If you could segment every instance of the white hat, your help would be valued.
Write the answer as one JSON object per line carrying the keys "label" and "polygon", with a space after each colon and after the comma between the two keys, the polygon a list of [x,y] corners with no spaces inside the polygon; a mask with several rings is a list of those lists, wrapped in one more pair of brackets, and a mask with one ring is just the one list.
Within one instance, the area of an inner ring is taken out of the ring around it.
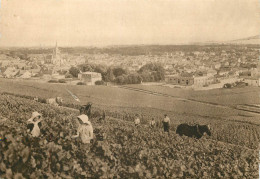
{"label": "white hat", "polygon": [[84,123],[87,124],[91,125],[89,124],[91,124],[89,120],[88,121],[88,116],[84,114],[81,115],[76,117],[79,119]]}
{"label": "white hat", "polygon": [[33,111],[31,118],[27,121],[30,122],[35,118],[43,115],[41,115],[41,114],[36,111],[34,113]]}

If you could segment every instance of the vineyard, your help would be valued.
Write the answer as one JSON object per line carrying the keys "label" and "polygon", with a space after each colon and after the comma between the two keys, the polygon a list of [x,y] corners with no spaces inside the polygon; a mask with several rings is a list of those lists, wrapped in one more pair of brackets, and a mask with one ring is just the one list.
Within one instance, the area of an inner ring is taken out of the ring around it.
{"label": "vineyard", "polygon": [[[189,90],[183,90],[175,89],[159,86],[131,85],[131,87],[138,88],[164,94],[164,96],[148,94],[138,91],[109,86],[81,86],[65,84],[55,84],[43,83],[32,81],[25,81],[0,79],[0,92],[6,92],[14,94],[43,98],[51,98],[59,96],[63,98],[66,103],[79,104],[83,105],[90,101],[97,105],[101,105],[121,107],[153,108],[163,110],[172,111],[181,115],[186,114],[220,117],[238,116],[240,113],[247,114],[245,111],[239,111],[228,108],[217,108],[213,105],[207,105],[207,103],[215,103],[234,107],[238,104],[257,104],[259,101],[257,89],[255,88],[250,89],[246,88],[237,89],[212,91],[203,92],[196,92]],[[67,88],[80,99],[80,103],[76,102],[67,91]],[[190,99],[194,101],[181,100],[183,99]]]}
{"label": "vineyard", "polygon": [[[259,130],[259,126],[247,123],[230,122],[224,121],[227,125],[219,125],[222,121],[215,121],[204,119],[194,119],[193,122],[210,123],[213,129],[213,135],[210,137],[206,136],[199,140],[185,137],[180,137],[174,133],[177,122],[173,125],[172,130],[169,135],[162,132],[161,126],[159,122],[156,129],[150,129],[146,124],[153,113],[145,110],[142,119],[142,127],[136,129],[132,122],[132,114],[127,111],[119,111],[107,109],[108,120],[104,121],[98,121],[97,118],[100,112],[98,107],[94,108],[94,116],[90,119],[94,128],[95,137],[93,142],[88,146],[84,146],[78,141],[70,138],[77,126],[75,118],[78,114],[78,110],[61,107],[55,107],[33,101],[28,99],[2,94],[0,97],[0,136],[2,140],[0,142],[0,178],[41,178],[258,178],[258,146],[260,138]],[[44,119],[43,126],[43,135],[38,139],[33,139],[28,136],[26,132],[26,122],[33,111],[37,111],[43,114]],[[168,115],[174,119],[173,113]]]}

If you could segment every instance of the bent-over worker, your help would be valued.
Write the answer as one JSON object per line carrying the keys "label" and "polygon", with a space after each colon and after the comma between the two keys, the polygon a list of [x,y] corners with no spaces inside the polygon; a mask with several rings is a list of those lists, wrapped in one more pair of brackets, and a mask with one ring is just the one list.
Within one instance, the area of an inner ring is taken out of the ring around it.
{"label": "bent-over worker", "polygon": [[33,112],[31,117],[27,122],[27,131],[31,133],[30,134],[34,137],[39,137],[41,133],[40,129],[42,125],[41,123],[42,119],[42,115],[36,111],[34,112]]}
{"label": "bent-over worker", "polygon": [[90,143],[93,138],[93,128],[91,123],[88,119],[88,116],[84,114],[83,114],[79,116],[77,116],[78,122],[79,120],[80,125],[77,130],[77,135],[72,136],[72,138],[75,138],[80,137],[81,141],[85,144]]}

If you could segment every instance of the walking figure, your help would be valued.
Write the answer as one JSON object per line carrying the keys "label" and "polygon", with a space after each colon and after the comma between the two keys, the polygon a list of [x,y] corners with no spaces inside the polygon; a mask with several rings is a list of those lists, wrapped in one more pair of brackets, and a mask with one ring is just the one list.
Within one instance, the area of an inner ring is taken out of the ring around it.
{"label": "walking figure", "polygon": [[168,116],[167,115],[166,113],[164,116],[163,122],[164,132],[168,132],[169,133],[170,124],[170,120]]}

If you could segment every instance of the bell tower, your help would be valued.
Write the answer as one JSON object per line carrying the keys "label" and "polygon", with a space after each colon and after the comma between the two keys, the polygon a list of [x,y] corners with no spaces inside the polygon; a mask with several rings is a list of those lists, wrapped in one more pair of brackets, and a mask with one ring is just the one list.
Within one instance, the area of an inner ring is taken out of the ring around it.
{"label": "bell tower", "polygon": [[52,64],[58,65],[61,66],[60,52],[58,47],[57,40],[56,43],[55,47],[53,51],[52,60]]}

